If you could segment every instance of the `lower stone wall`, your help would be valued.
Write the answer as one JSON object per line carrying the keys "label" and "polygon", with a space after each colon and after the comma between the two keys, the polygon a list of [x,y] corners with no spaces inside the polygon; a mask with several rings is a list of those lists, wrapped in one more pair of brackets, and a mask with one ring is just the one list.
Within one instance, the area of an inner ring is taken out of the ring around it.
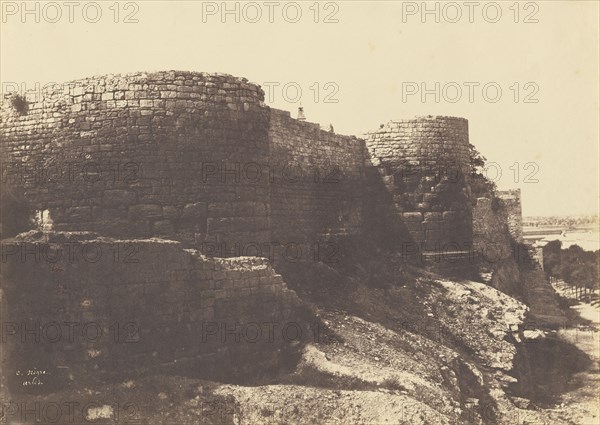
{"label": "lower stone wall", "polygon": [[508,226],[510,233],[514,240],[520,243],[523,242],[523,224],[521,200],[521,194],[520,189],[512,189],[514,190],[498,191],[496,194],[503,202],[506,209]]}
{"label": "lower stone wall", "polygon": [[421,252],[420,255],[413,257],[417,265],[427,270],[446,277],[459,280],[462,279],[477,280],[477,270],[476,268],[477,260],[472,251],[448,251],[446,252],[439,252],[431,253]]}
{"label": "lower stone wall", "polygon": [[505,293],[517,297],[522,295],[519,267],[518,261],[519,257],[512,242],[507,222],[507,213],[501,201],[495,197],[485,198],[477,198],[473,211],[473,247],[476,259],[482,271],[492,273],[491,285]]}
{"label": "lower stone wall", "polygon": [[[183,249],[181,243],[159,239],[125,240],[101,238],[89,233],[52,233],[30,232],[2,242],[3,307],[2,312],[2,367],[13,390],[33,388],[41,390],[62,386],[74,380],[120,372],[126,369],[141,371],[186,360],[193,361],[188,372],[203,376],[219,375],[234,376],[279,364],[289,347],[302,340],[306,333],[299,323],[308,323],[301,302],[264,258],[248,257],[222,259],[205,257],[195,250]],[[48,373],[39,377],[42,384],[26,384],[33,376],[23,376],[32,370],[42,370]]]}
{"label": "lower stone wall", "polygon": [[511,199],[507,204],[504,199],[493,197],[488,198],[478,198],[473,210],[474,248],[474,256],[481,271],[491,272],[491,285],[499,290],[519,299],[530,307],[528,319],[534,327],[557,327],[564,324],[565,319],[558,305],[557,295],[539,265],[539,258],[535,248],[519,243],[514,237],[515,233],[514,206]]}

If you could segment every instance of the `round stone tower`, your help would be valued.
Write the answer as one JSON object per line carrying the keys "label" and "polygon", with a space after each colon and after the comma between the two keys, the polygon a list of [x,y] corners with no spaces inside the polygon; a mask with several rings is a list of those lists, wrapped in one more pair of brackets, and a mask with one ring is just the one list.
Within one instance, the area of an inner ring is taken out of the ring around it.
{"label": "round stone tower", "polygon": [[468,250],[472,242],[472,227],[469,174],[469,154],[468,121],[462,118],[439,116],[425,116],[402,120],[393,120],[379,129],[369,133],[365,137],[372,164],[378,169],[386,188],[386,198],[381,202],[393,206],[393,218],[408,231],[412,240],[420,246],[422,251],[451,252]]}
{"label": "round stone tower", "polygon": [[194,72],[166,71],[94,77],[46,87],[37,100],[16,96],[0,103],[0,150],[3,160],[2,178],[11,188],[19,188],[39,216],[52,221],[55,230],[86,230],[108,235],[139,237],[162,236],[188,242],[233,240],[237,242],[269,240],[268,211],[268,178],[255,178],[255,167],[247,166],[268,162],[268,111],[263,105],[264,93],[259,86],[229,75]]}

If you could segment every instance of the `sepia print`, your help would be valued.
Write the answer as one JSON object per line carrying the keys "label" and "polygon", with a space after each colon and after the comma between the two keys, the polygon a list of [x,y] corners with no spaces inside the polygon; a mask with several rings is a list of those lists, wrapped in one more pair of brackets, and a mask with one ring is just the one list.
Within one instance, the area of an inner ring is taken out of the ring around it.
{"label": "sepia print", "polygon": [[181,1],[1,1],[0,77],[0,424],[252,425],[257,424],[415,424],[600,425],[599,148],[599,1]]}

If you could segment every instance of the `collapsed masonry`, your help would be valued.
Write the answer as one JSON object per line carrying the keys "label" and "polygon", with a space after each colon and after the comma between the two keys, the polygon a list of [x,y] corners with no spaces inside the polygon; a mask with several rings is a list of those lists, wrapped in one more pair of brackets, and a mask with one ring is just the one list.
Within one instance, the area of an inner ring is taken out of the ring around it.
{"label": "collapsed masonry", "polygon": [[[310,318],[294,292],[288,289],[281,275],[277,275],[266,259],[257,257],[209,258],[192,249],[184,249],[180,242],[157,239],[124,240],[105,238],[86,232],[31,232],[22,234],[4,247],[3,291],[9,304],[3,318],[3,344],[9,342],[3,354],[12,360],[9,370],[39,369],[51,371],[51,382],[57,386],[67,384],[74,374],[81,382],[93,370],[118,376],[121,370],[151,370],[194,362],[203,366],[198,375],[219,377],[220,367],[227,366],[222,376],[240,376],[272,368],[281,363],[291,342],[300,343]],[[19,388],[21,377],[7,374],[11,388]],[[241,335],[246,340],[256,339],[253,343],[239,344]]]}

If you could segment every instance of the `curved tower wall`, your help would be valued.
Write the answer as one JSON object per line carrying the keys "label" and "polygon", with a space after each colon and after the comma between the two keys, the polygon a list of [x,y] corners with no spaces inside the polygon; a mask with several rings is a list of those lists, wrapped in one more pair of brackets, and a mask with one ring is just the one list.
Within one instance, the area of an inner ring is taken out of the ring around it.
{"label": "curved tower wall", "polygon": [[78,230],[95,231],[101,234],[137,237],[160,236],[188,242],[209,241],[219,242],[233,240],[239,242],[269,239],[269,204],[268,175],[258,176],[254,164],[265,164],[268,159],[268,109],[263,106],[264,93],[261,88],[242,79],[224,75],[172,71],[87,78],[48,88],[39,102],[31,102],[20,112],[8,98],[2,103],[0,127],[4,182],[24,189],[26,198],[36,210],[49,212],[55,230]]}
{"label": "curved tower wall", "polygon": [[367,133],[366,138],[367,147],[373,164],[377,167],[387,189],[388,197],[385,201],[393,203],[393,211],[406,227],[413,242],[418,244],[425,250],[432,250],[445,252],[470,249],[472,241],[472,210],[470,198],[468,121],[462,118],[434,116],[427,116],[412,119],[391,121],[376,131]]}

